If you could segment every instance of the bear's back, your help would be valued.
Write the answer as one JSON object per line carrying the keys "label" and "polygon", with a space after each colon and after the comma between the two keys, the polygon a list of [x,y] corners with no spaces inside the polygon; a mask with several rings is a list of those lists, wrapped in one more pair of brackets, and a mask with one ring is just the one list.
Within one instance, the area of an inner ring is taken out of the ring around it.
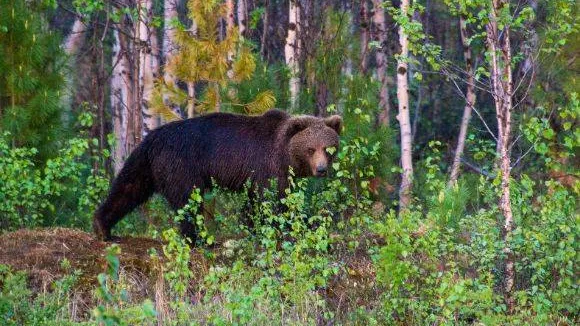
{"label": "bear's back", "polygon": [[153,131],[142,144],[149,149],[148,155],[152,168],[162,174],[161,179],[168,180],[173,180],[172,174],[185,175],[189,177],[204,179],[196,182],[205,184],[210,182],[210,178],[215,178],[220,185],[232,188],[239,188],[247,178],[253,176],[259,179],[268,178],[280,173],[281,157],[280,148],[276,144],[277,133],[279,129],[290,116],[282,111],[272,110],[261,116],[247,116],[225,113],[215,113],[191,119],[170,123]]}

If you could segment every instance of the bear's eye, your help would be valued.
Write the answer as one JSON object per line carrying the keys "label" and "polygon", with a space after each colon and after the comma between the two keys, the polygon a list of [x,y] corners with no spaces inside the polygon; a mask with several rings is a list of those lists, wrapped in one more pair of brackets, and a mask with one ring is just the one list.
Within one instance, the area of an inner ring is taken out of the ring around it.
{"label": "bear's eye", "polygon": [[308,155],[310,155],[310,156],[314,154],[315,153],[315,149],[313,148],[309,148],[307,151]]}

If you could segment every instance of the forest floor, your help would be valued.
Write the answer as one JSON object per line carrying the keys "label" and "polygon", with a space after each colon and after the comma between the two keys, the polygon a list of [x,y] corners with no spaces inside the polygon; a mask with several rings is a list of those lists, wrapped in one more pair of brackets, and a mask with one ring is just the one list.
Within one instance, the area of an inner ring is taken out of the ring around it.
{"label": "forest floor", "polygon": [[[52,290],[51,283],[75,271],[79,271],[80,275],[75,286],[72,300],[78,315],[86,315],[95,304],[94,290],[98,287],[97,275],[106,271],[105,248],[113,243],[97,240],[93,234],[74,229],[62,228],[44,228],[40,229],[23,229],[0,236],[0,264],[11,266],[14,270],[27,272],[29,285],[33,293],[40,294]],[[163,242],[149,238],[135,237],[122,237],[114,241],[121,247],[119,274],[131,302],[136,303],[148,298],[158,301],[167,286],[162,273],[166,259],[163,254]],[[335,308],[365,305],[376,299],[376,288],[374,282],[374,270],[369,255],[360,253],[338,254],[335,261],[342,266],[341,271],[331,279],[327,287],[319,290],[328,303]],[[228,264],[232,258],[224,254],[224,243],[218,239],[216,246],[204,250],[196,248],[191,250],[190,267],[193,273],[191,285],[200,284],[212,265]],[[199,302],[203,297],[203,292],[191,293],[192,302]],[[213,254],[214,259],[208,259],[208,250]],[[156,255],[151,255],[152,249],[156,251]]]}

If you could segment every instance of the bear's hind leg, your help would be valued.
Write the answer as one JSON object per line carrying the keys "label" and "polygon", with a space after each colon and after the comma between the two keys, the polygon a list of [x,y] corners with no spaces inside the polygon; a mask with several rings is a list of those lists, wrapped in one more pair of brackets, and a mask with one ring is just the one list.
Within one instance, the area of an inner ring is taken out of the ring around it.
{"label": "bear's hind leg", "polygon": [[[191,187],[174,187],[167,189],[163,189],[161,192],[175,211],[182,209],[187,204],[188,204],[191,191]],[[195,216],[194,212],[186,212],[180,222],[179,220],[179,227],[181,235],[189,239],[194,246],[198,239],[198,231],[195,222]],[[203,212],[203,202],[196,212]]]}

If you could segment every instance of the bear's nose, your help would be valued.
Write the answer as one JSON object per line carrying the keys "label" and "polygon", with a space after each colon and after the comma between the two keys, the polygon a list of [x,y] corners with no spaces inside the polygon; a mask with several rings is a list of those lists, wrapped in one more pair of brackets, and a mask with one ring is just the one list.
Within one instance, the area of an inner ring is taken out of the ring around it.
{"label": "bear's nose", "polygon": [[318,166],[316,171],[319,176],[325,175],[327,171],[327,167],[322,165],[320,165]]}

